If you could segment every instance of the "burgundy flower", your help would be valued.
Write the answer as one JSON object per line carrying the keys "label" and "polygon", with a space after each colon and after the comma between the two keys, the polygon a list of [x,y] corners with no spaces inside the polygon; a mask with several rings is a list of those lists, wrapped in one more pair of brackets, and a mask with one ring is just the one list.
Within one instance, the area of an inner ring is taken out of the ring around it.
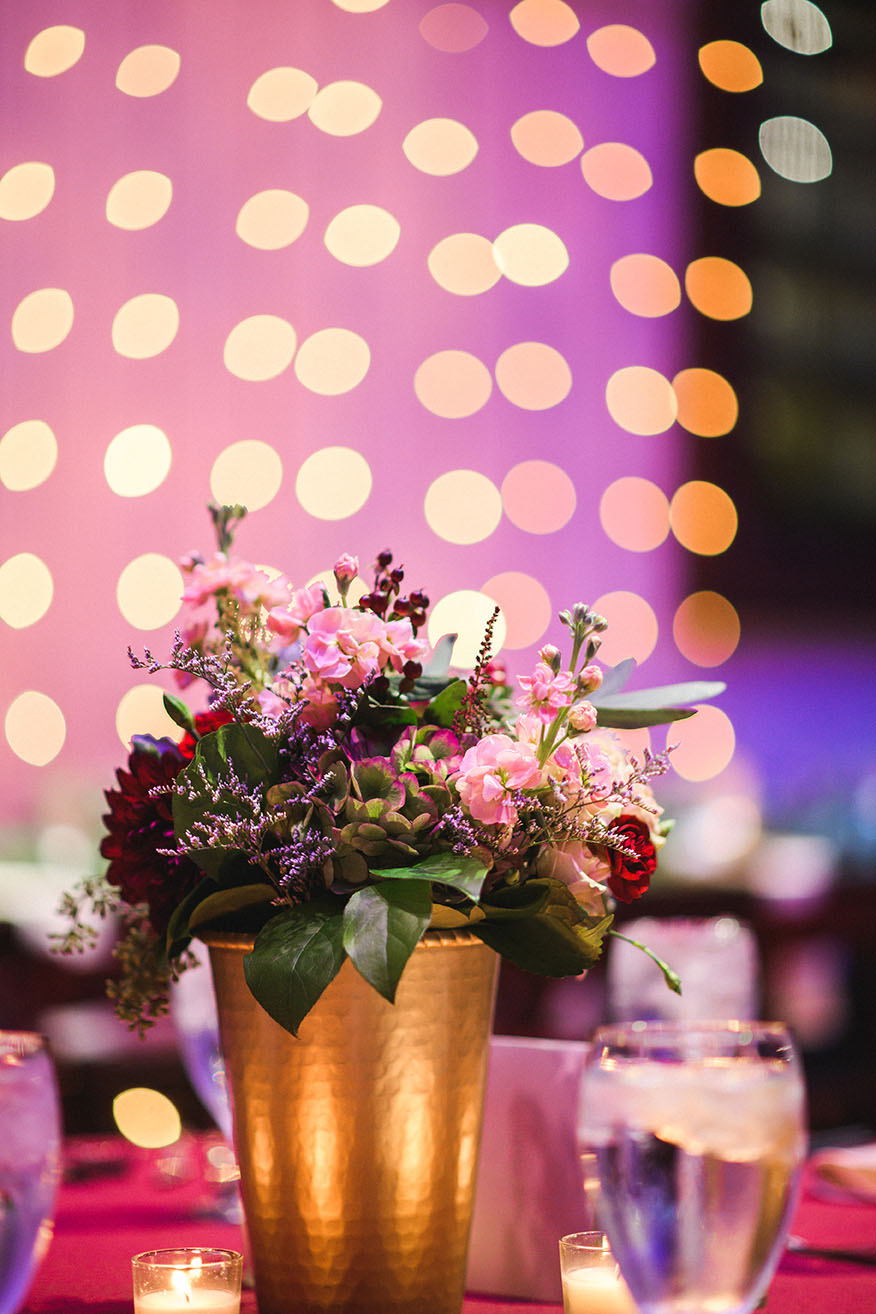
{"label": "burgundy flower", "polygon": [[611,869],[607,881],[608,887],[616,898],[622,902],[629,903],[645,894],[648,889],[651,876],[657,865],[656,851],[647,824],[635,816],[623,814],[612,823],[609,829],[632,855],[613,847],[607,849]]}
{"label": "burgundy flower", "polygon": [[180,752],[185,761],[190,761],[194,756],[197,743],[199,738],[216,730],[233,719],[230,713],[222,707],[195,714],[194,720],[197,737],[190,732],[186,732],[178,746]]}
{"label": "burgundy flower", "polygon": [[[116,773],[119,788],[104,793],[110,810],[103,818],[107,832],[100,845],[101,855],[109,860],[107,880],[119,889],[125,901],[131,905],[141,902],[148,904],[150,921],[157,934],[164,934],[174,908],[202,876],[199,870],[187,857],[161,854],[158,850],[175,846],[171,794],[167,791],[187,760],[170,740],[144,742],[136,743],[129,757],[127,770],[120,768]],[[149,795],[155,788],[163,791],[153,797]]]}

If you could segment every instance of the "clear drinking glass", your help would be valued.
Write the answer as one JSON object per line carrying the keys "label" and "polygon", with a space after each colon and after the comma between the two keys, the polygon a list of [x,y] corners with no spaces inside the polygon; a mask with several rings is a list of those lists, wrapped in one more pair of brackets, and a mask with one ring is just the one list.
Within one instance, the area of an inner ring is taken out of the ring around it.
{"label": "clear drinking glass", "polygon": [[42,1037],[33,1033],[0,1030],[0,1314],[14,1314],[23,1302],[32,1277],[50,1242],[56,1189],[60,1173],[61,1128],[59,1099],[53,1064]]}
{"label": "clear drinking glass", "polygon": [[641,1314],[750,1314],[765,1291],[781,1254],[795,1205],[806,1148],[806,1103],[801,1065],[786,1028],[781,1023],[730,1022],[620,1023],[598,1029],[583,1072],[578,1129],[580,1143],[598,1175],[598,1217]]}

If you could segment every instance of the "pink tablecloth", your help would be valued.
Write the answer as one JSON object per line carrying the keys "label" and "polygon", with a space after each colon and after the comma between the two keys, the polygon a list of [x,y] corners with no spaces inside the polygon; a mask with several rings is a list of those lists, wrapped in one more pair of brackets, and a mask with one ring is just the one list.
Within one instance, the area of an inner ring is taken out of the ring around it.
{"label": "pink tablecloth", "polygon": [[[25,1314],[131,1314],[130,1258],[137,1251],[165,1246],[194,1245],[242,1248],[240,1229],[234,1225],[196,1216],[205,1195],[203,1178],[185,1175],[199,1163],[201,1146],[193,1144],[191,1154],[182,1162],[183,1178],[161,1176],[155,1154],[128,1149],[115,1142],[105,1150],[106,1163],[99,1152],[82,1180],[66,1183],[60,1192],[54,1239],[37,1274],[24,1310]],[[787,1254],[769,1291],[768,1314],[865,1314],[876,1309],[876,1269]],[[876,1244],[876,1205],[818,1199],[805,1192],[794,1229],[812,1243],[850,1247]],[[557,1314],[561,1306],[469,1295],[463,1314]],[[256,1314],[255,1296],[250,1291],[244,1294],[243,1314]],[[126,1157],[113,1163],[116,1151]]]}

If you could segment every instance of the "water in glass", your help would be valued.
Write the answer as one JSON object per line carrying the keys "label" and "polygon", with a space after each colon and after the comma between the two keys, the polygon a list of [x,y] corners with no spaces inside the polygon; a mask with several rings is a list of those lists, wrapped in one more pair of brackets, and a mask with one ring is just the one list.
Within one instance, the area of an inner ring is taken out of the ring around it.
{"label": "water in glass", "polygon": [[768,1285],[786,1238],[805,1152],[805,1096],[800,1066],[787,1033],[779,1024],[639,1023],[603,1028],[596,1034],[582,1084],[579,1137],[598,1173],[598,1215],[641,1314],[750,1314]]}
{"label": "water in glass", "polygon": [[53,1065],[42,1038],[34,1034],[0,1030],[0,1227],[0,1314],[14,1314],[23,1301],[31,1279],[51,1240],[52,1217],[60,1166],[61,1127],[58,1096]]}

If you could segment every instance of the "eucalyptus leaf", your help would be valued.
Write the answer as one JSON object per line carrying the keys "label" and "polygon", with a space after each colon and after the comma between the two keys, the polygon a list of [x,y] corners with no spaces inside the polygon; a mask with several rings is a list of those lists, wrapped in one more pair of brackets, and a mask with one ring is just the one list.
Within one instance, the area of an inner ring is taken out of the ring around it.
{"label": "eucalyptus leaf", "polygon": [[656,710],[674,709],[680,706],[708,700],[722,694],[726,688],[726,683],[714,681],[693,681],[635,691],[606,693],[603,685],[590,699],[597,708],[615,709]]}
{"label": "eucalyptus leaf", "polygon": [[634,658],[626,658],[613,667],[603,667],[603,679],[599,688],[589,700],[596,706],[599,700],[603,697],[620,691],[627,683],[637,665]]}
{"label": "eucalyptus leaf", "polygon": [[632,729],[661,725],[695,716],[696,708],[663,708],[654,710],[646,709],[617,709],[599,707],[597,711],[597,724],[603,728]]}
{"label": "eucalyptus leaf", "polygon": [[372,869],[372,874],[383,879],[394,880],[425,880],[438,882],[460,891],[477,903],[488,871],[479,860],[471,856],[448,853],[440,853],[428,857],[413,865],[406,867]]}
{"label": "eucalyptus leaf", "polygon": [[397,985],[408,959],[430,922],[432,908],[430,883],[426,880],[416,881],[388,882],[365,887],[351,896],[346,905],[343,916],[343,947],[361,975],[387,1000],[394,1002]]}
{"label": "eucalyptus leaf", "polygon": [[336,900],[323,899],[285,908],[265,925],[256,937],[253,950],[244,957],[244,974],[249,989],[258,1002],[275,1021],[291,1034],[296,1035],[301,1022],[339,971],[346,955],[343,946],[343,908]]}

